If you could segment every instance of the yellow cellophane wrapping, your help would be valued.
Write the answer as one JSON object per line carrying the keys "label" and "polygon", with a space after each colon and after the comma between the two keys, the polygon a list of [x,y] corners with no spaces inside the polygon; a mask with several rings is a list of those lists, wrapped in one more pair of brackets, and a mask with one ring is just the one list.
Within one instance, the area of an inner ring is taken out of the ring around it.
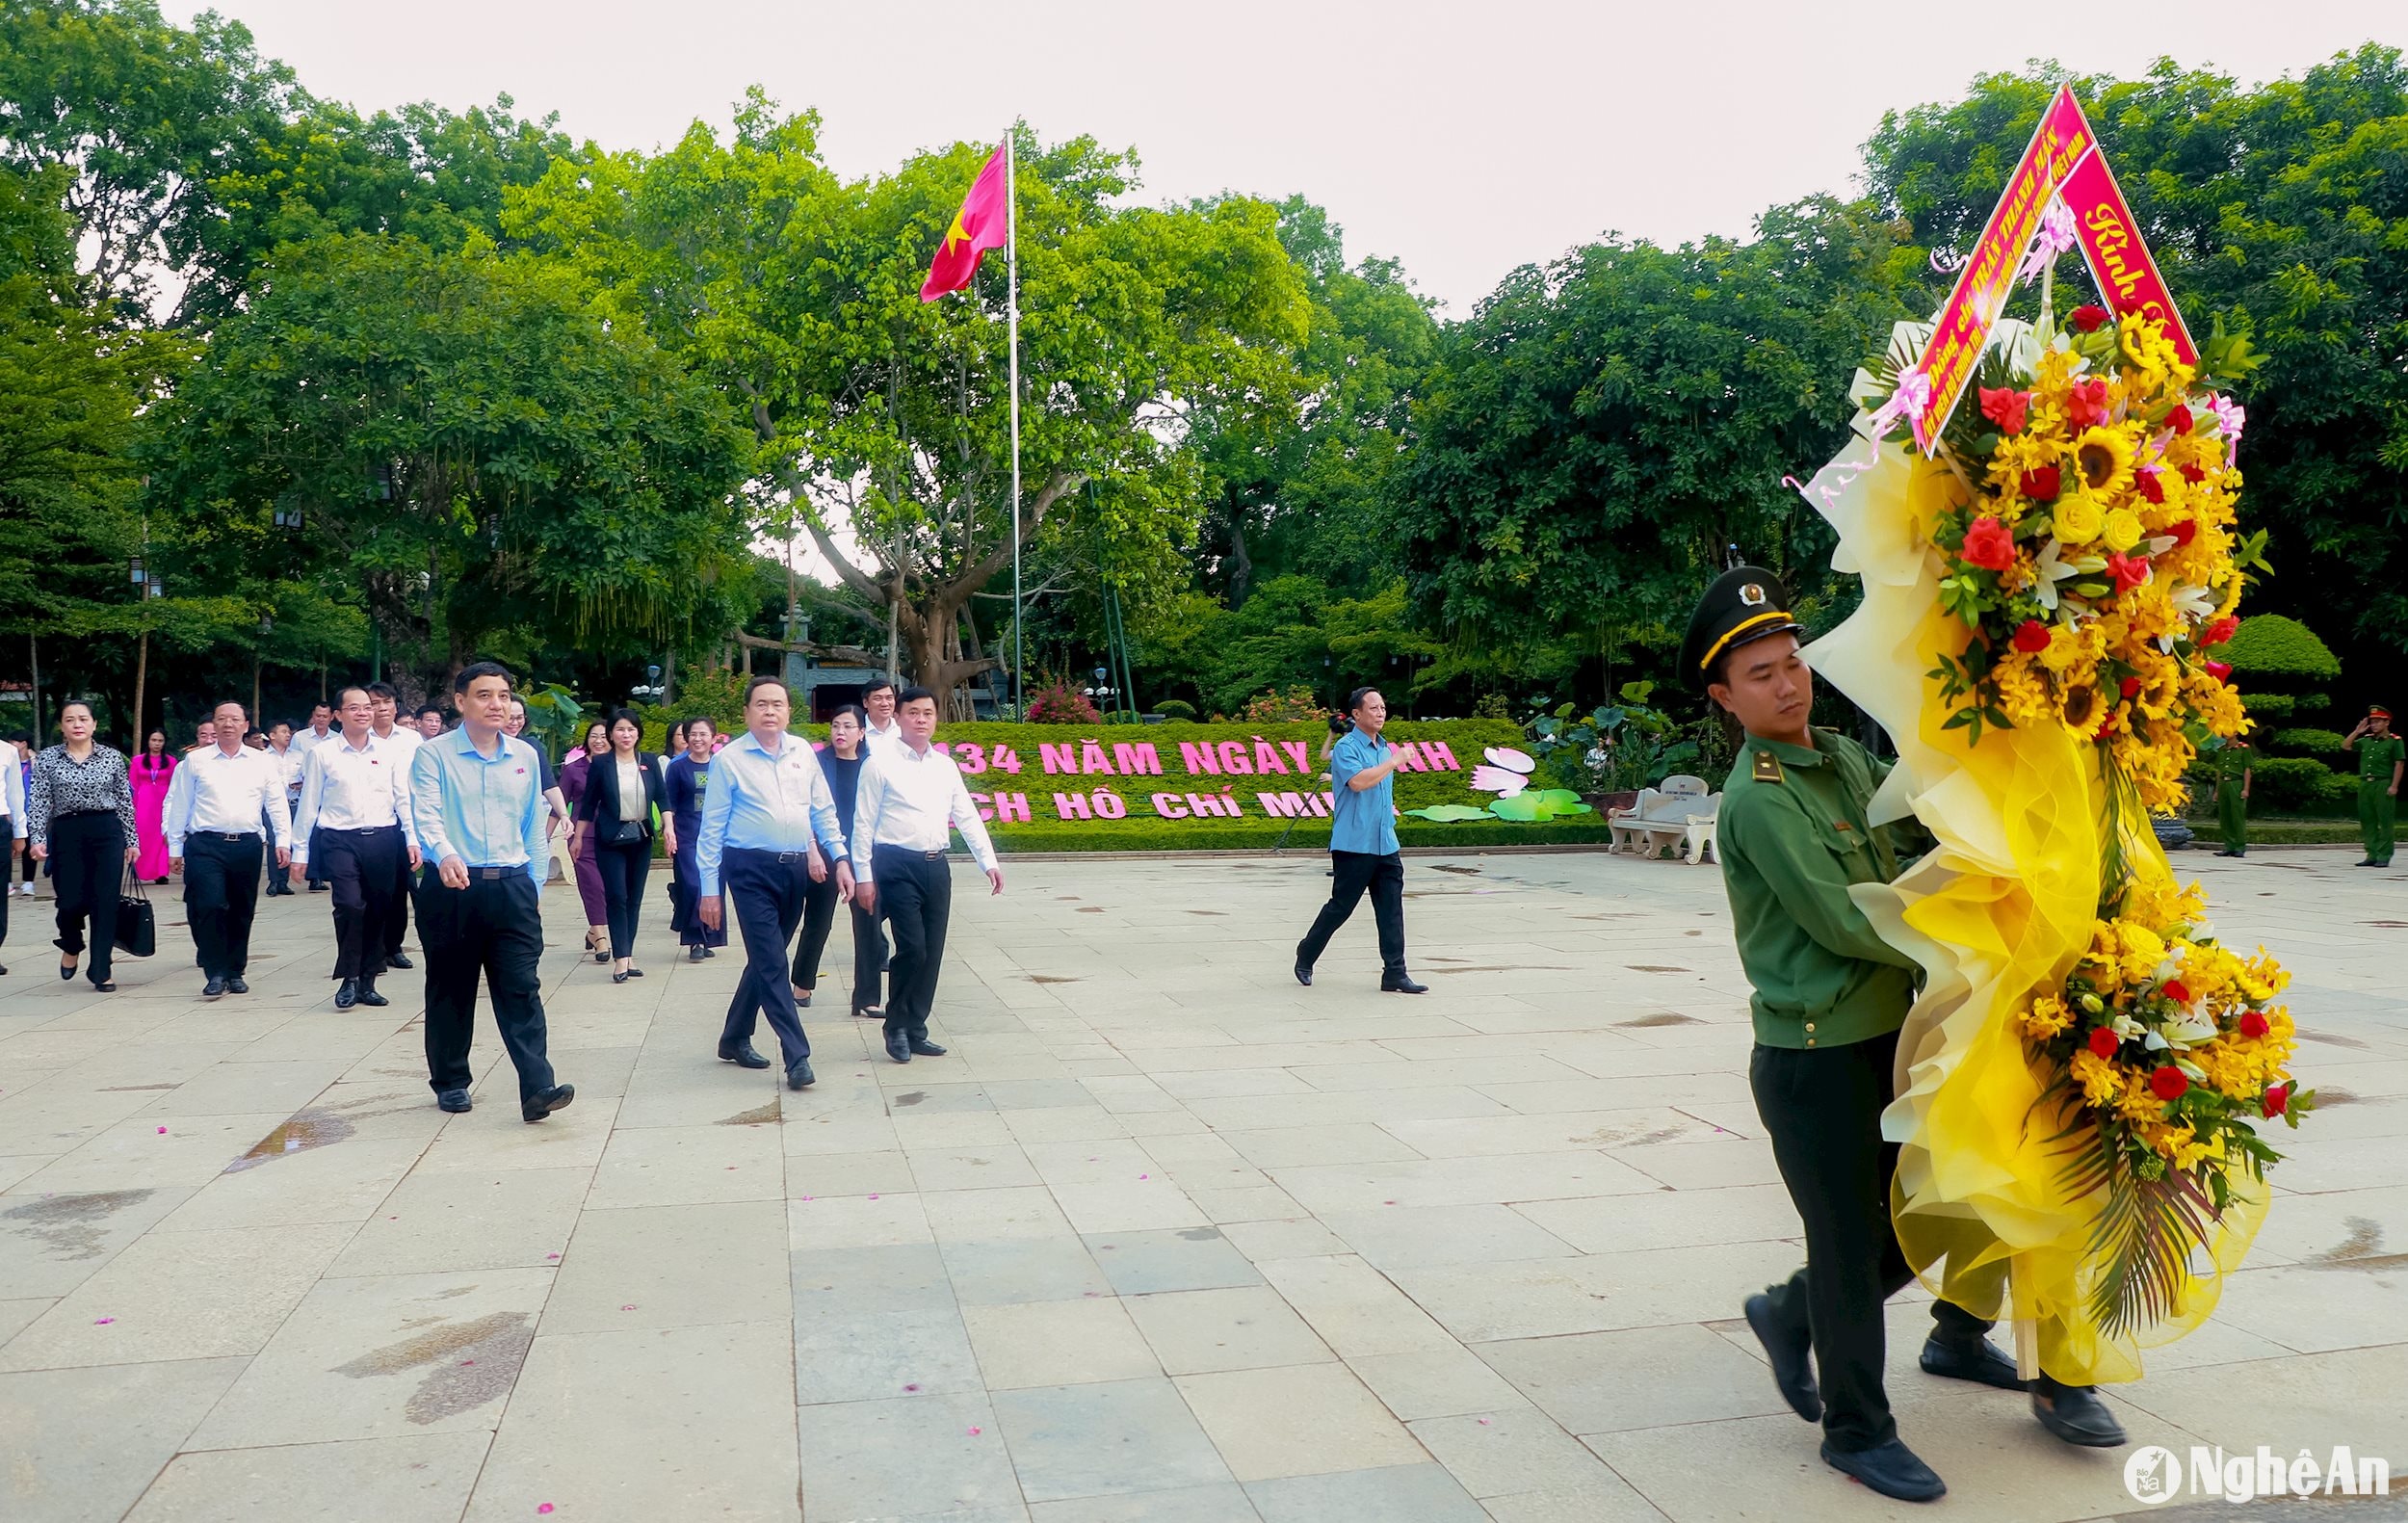
{"label": "yellow cellophane wrapping", "polygon": [[[2264,1218],[2267,1189],[2236,1169],[2236,1198],[2214,1224],[2166,1319],[2114,1335],[2102,1330],[2089,1309],[2100,1264],[2088,1242],[2104,1193],[2069,1198],[2058,1182],[2068,1160],[2055,1107],[2032,1109],[2049,1082],[2046,1061],[2030,1057],[2016,1017],[2036,992],[2059,990],[2090,937],[2101,886],[2105,788],[2093,748],[2057,726],[1984,730],[1977,747],[1943,725],[1950,714],[1929,672],[1939,652],[1962,654],[1971,632],[1937,600],[1941,565],[1928,538],[1939,513],[1967,491],[1949,467],[1895,443],[1875,450],[1859,413],[1857,436],[1808,491],[1840,535],[1834,568],[1863,577],[1862,607],[1806,653],[1810,665],[1885,727],[1900,758],[1873,805],[1876,822],[1915,815],[1939,844],[1895,884],[1860,886],[1856,898],[1884,938],[1920,959],[1927,979],[1900,1035],[1897,1099],[1883,1118],[1885,1136],[1901,1146],[1892,1210],[1906,1260],[1932,1292],[1978,1316],[2032,1324],[2040,1369],[2072,1385],[2137,1379],[2141,1348],[2171,1342],[2205,1321]],[[2140,820],[2124,831],[2126,856],[2140,872],[2170,871],[2153,834]]]}

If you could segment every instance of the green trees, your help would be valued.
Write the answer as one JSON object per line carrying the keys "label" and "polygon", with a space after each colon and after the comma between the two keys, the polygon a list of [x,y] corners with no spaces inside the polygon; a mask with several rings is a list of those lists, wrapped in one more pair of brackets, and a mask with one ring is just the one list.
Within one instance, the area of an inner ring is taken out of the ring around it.
{"label": "green trees", "polygon": [[162,410],[149,457],[152,518],[183,524],[195,571],[207,578],[277,571],[297,580],[327,572],[355,588],[393,653],[423,680],[447,676],[497,633],[529,622],[597,642],[719,623],[710,590],[746,558],[746,526],[735,495],[746,466],[744,444],[716,395],[636,330],[610,328],[539,267],[477,253],[440,254],[412,239],[348,235],[291,248],[253,283],[250,304],[215,333],[208,361]]}
{"label": "green trees", "polygon": [[1451,632],[1507,670],[1543,675],[1562,662],[1548,646],[1568,641],[1586,654],[1605,654],[1627,643],[1663,646],[1730,546],[1793,579],[1801,597],[1822,585],[1830,541],[1819,517],[1780,478],[1818,465],[1844,438],[1848,376],[1910,309],[1911,257],[1870,211],[1821,198],[1767,212],[1748,244],[1715,240],[1668,250],[1642,242],[1592,244],[1549,266],[1516,271],[1471,319],[1450,329],[1414,411],[1411,455],[1391,480],[1394,517],[1413,591]]}
{"label": "green trees", "polygon": [[2343,804],[2355,783],[2336,772],[2321,758],[2343,754],[2343,735],[2318,723],[2332,704],[2327,689],[2341,675],[2342,666],[2328,646],[2303,623],[2277,614],[2262,614],[2243,618],[2236,635],[2220,651],[2244,693],[2243,702],[2256,727],[2249,738],[2261,756],[2255,788],[2263,789],[2265,807],[2293,810]]}

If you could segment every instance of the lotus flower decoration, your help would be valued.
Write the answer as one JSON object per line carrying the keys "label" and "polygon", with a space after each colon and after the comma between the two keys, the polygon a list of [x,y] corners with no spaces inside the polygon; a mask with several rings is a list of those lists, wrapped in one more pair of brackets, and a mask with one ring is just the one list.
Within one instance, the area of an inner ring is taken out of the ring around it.
{"label": "lotus flower decoration", "polygon": [[1484,750],[1485,764],[1475,768],[1469,784],[1474,790],[1496,793],[1502,798],[1511,798],[1523,792],[1529,785],[1536,765],[1534,758],[1520,750],[1509,748],[1489,748]]}

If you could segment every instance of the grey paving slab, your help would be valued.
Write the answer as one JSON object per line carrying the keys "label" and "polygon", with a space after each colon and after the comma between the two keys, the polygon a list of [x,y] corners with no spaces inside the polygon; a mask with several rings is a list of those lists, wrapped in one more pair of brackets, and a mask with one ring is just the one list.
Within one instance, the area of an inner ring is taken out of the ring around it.
{"label": "grey paving slab", "polygon": [[[553,894],[545,985],[556,1063],[581,1099],[540,1128],[518,1121],[511,1070],[481,1019],[473,1114],[446,1117],[430,1103],[410,974],[385,1011],[331,1011],[324,897],[263,906],[257,995],[205,1004],[180,955],[122,964],[118,996],[39,980],[0,980],[0,1518],[486,1518],[726,1516],[962,1523],[1243,1523],[1246,1519],[1647,1523],[1898,1516],[1830,1475],[1771,1390],[1737,1301],[1798,1260],[1796,1217],[1770,1169],[1748,1089],[1744,989],[1715,873],[1584,853],[1409,861],[1408,933],[1434,993],[1412,1003],[1376,993],[1368,929],[1348,928],[1306,990],[1285,960],[1326,883],[1312,858],[1021,863],[1006,898],[959,901],[935,1023],[952,1056],[895,1066],[843,1011],[841,971],[808,1017],[821,1083],[799,1095],[716,1061],[710,1041],[739,961],[674,962],[656,915],[640,945],[653,977],[615,987],[577,955],[574,896]],[[2284,955],[2304,1039],[2299,1067],[2328,1104],[2286,1147],[2270,1225],[2212,1321],[2107,1396],[2140,1439],[2406,1454],[2408,1195],[2395,1157],[2408,1130],[2408,936],[2395,875],[2353,875],[2337,850],[2176,860],[2210,888],[2225,936]],[[1929,1311],[1914,1291],[1892,1305],[1893,1400],[1909,1438],[1951,1482],[1951,1515],[2058,1523],[2130,1511],[2116,1462],[2046,1440],[2011,1396],[1965,1391],[1904,1367]]]}

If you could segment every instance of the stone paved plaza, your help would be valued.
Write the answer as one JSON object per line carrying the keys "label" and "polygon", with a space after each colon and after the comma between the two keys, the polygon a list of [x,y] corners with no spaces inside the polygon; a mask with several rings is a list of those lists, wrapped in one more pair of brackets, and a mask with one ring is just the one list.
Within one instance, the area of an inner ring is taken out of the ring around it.
{"label": "stone paved plaza", "polygon": [[[1378,995],[1368,909],[1342,934],[1310,990],[1290,978],[1291,948],[1325,886],[1317,857],[1015,863],[1006,899],[959,896],[935,1032],[950,1057],[891,1064],[831,974],[808,1018],[820,1083],[795,1095],[712,1053],[739,958],[672,962],[658,880],[637,982],[579,959],[574,892],[548,891],[551,1046],[575,1106],[529,1127],[489,1024],[479,1031],[477,1110],[442,1116],[424,1083],[413,973],[388,976],[391,1009],[333,1011],[326,897],[264,902],[249,996],[201,1003],[176,902],[162,900],[162,956],[121,964],[115,996],[54,977],[46,905],[13,901],[0,1038],[0,1520],[324,1520],[915,1519],[917,1523],[1409,1523],[1947,1517],[2036,1523],[2133,1513],[2120,1453],[2075,1452],[2041,1433],[2016,1396],[1932,1380],[1911,1367],[1928,1312],[1907,1297],[1894,1309],[1891,1381],[1904,1435],[1952,1485],[1937,1510],[1890,1506],[1822,1466],[1736,1317],[1741,1296],[1797,1263],[1796,1228],[1747,1096],[1745,999],[1714,871],[1573,853],[1411,859],[1407,913],[1424,999]],[[2326,1102],[2280,1172],[2281,1201],[2215,1321],[2111,1398],[2137,1442],[2408,1454],[2408,874],[2352,870],[2339,849],[2178,859],[2209,886],[2229,940],[2267,940],[2295,969],[2305,1076]]]}

